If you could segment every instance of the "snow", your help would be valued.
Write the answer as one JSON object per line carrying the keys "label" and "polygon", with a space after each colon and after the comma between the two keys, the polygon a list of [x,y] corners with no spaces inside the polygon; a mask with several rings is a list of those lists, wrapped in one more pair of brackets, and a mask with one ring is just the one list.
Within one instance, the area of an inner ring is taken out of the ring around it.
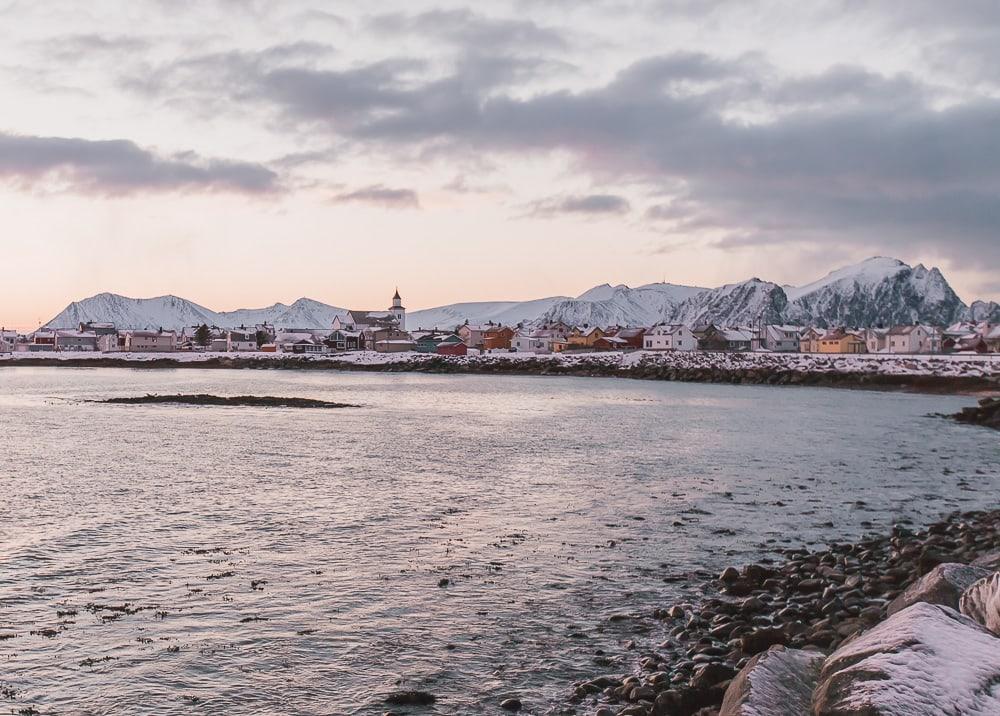
{"label": "snow", "polygon": [[307,328],[329,328],[335,315],[346,315],[346,310],[305,298],[299,299],[289,306],[280,303],[264,308],[217,312],[185,299],[171,295],[141,299],[132,298],[110,293],[103,293],[73,303],[44,325],[53,328],[77,328],[81,322],[105,322],[114,324],[118,329],[175,329],[204,324],[226,328],[235,328],[242,325],[251,327],[259,323],[269,323],[277,326]]}
{"label": "snow", "polygon": [[789,302],[794,301],[801,297],[835,284],[850,286],[856,284],[865,287],[871,287],[909,267],[898,259],[886,257],[873,257],[860,263],[835,270],[818,280],[800,287],[789,286],[784,289]]}
{"label": "snow", "polygon": [[654,351],[577,353],[569,354],[495,353],[482,356],[449,356],[412,352],[386,353],[362,351],[346,353],[293,356],[282,353],[242,352],[238,354],[205,352],[139,353],[37,353],[17,352],[0,356],[0,365],[16,364],[19,360],[102,360],[159,361],[170,360],[182,363],[197,363],[213,358],[228,358],[267,360],[291,359],[305,361],[369,365],[417,363],[433,359],[445,360],[459,365],[535,359],[548,361],[564,366],[599,363],[624,370],[644,363],[676,369],[720,369],[727,370],[758,369],[807,373],[837,373],[956,377],[1000,377],[1000,361],[988,355],[970,354],[953,354],[933,356],[917,356],[882,354],[811,354],[789,353],[721,353],[697,351],[660,352]]}
{"label": "snow", "polygon": [[557,296],[529,301],[508,301],[459,303],[408,313],[406,321],[407,327],[426,329],[439,328],[451,330],[467,321],[471,324],[484,324],[492,322],[507,325],[535,322],[556,303],[570,299],[563,296]]}
{"label": "snow", "polygon": [[827,712],[898,714],[961,714],[971,716],[994,716],[1000,709],[1000,641],[978,624],[948,607],[919,602],[900,612],[835,652],[826,662],[820,680],[820,691],[828,680],[833,682],[825,703],[814,706]]}

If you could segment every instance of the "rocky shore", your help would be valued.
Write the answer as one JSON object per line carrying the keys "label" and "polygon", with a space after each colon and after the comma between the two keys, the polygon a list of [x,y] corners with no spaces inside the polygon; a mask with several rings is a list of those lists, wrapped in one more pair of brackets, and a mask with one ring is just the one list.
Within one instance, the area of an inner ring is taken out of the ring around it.
{"label": "rocky shore", "polygon": [[920,531],[896,525],[890,535],[868,537],[854,544],[835,544],[825,551],[786,550],[782,560],[727,568],[706,587],[714,594],[701,603],[668,605],[649,616],[662,622],[668,637],[657,646],[639,652],[633,673],[605,675],[575,685],[564,713],[584,713],[599,716],[793,716],[957,714],[1000,714],[1000,626],[1000,510],[954,514]]}
{"label": "rocky shore", "polygon": [[952,416],[957,421],[994,428],[1000,430],[1000,399],[996,398],[985,398],[980,401],[978,406],[966,408],[960,412]]}
{"label": "rocky shore", "polygon": [[471,357],[440,356],[429,354],[372,354],[356,360],[343,356],[314,356],[194,354],[164,356],[160,354],[75,357],[63,353],[52,356],[19,356],[2,364],[24,366],[99,367],[143,369],[185,369],[317,370],[451,374],[522,375],[597,377],[616,377],[632,379],[756,385],[794,385],[951,394],[1000,394],[1000,374],[992,365],[933,358],[894,357],[890,360],[865,359],[861,356],[822,356],[791,354],[717,354],[696,352],[688,354],[595,354],[531,357],[514,354]]}

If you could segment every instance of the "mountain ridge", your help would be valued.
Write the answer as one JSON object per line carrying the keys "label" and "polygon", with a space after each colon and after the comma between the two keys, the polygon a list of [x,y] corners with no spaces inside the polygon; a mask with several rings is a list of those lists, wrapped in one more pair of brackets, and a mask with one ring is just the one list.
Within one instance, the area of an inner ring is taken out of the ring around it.
{"label": "mountain ridge", "polygon": [[[555,296],[525,301],[464,302],[411,312],[406,316],[409,330],[441,328],[452,329],[463,323],[533,324],[560,321],[573,325],[650,325],[658,322],[696,324],[744,325],[763,320],[776,323],[810,324],[825,327],[837,325],[865,326],[920,323],[946,325],[961,320],[1000,322],[1000,305],[992,301],[962,302],[937,267],[910,266],[897,259],[879,256],[829,272],[825,277],[801,286],[783,286],[758,278],[711,288],[657,282],[640,286],[600,284],[575,297]],[[335,316],[346,314],[348,310],[303,297],[289,305],[278,303],[262,308],[217,312],[173,294],[140,300],[111,293],[102,293],[71,303],[45,326],[55,328],[74,328],[85,321],[111,322],[120,328],[175,329],[203,323],[229,328],[266,322],[281,328],[329,328]]]}

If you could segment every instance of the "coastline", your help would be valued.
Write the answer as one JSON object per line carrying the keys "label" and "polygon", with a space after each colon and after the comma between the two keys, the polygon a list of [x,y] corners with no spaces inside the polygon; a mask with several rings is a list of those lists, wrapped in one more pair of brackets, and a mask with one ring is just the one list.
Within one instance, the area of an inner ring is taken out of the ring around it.
{"label": "coastline", "polygon": [[[718,577],[700,582],[701,602],[677,604],[627,618],[660,625],[667,638],[659,644],[635,645],[630,672],[604,675],[574,684],[567,698],[567,714],[581,707],[598,716],[735,716],[760,712],[797,713],[811,703],[818,713],[834,713],[822,701],[852,693],[855,700],[864,689],[862,677],[847,670],[834,675],[841,653],[875,630],[882,639],[906,628],[905,619],[918,619],[910,610],[915,604],[934,604],[957,612],[963,592],[978,580],[987,581],[1000,567],[1000,509],[951,513],[920,529],[896,523],[889,534],[868,535],[853,543],[831,543],[828,548],[814,551],[798,548],[783,549],[779,560],[764,560],[738,568],[730,565]],[[952,673],[930,669],[921,662],[923,645],[918,645],[904,656],[923,677],[940,681],[946,695]],[[874,677],[889,694],[914,690],[890,670]],[[920,686],[915,698],[931,701],[930,690]],[[932,611],[918,616],[930,622],[939,616]],[[975,640],[975,633],[959,632],[959,638]],[[1000,655],[999,638],[988,648]],[[760,665],[770,657],[780,668]],[[938,712],[931,703],[919,713]],[[871,713],[862,709],[835,713]]]}
{"label": "coastline", "polygon": [[551,355],[497,354],[464,357],[414,353],[385,354],[364,352],[316,356],[294,356],[259,353],[235,354],[230,353],[10,354],[0,355],[0,367],[48,367],[158,369],[315,370],[458,374],[563,375],[581,377],[618,377],[631,379],[757,385],[789,385],[980,396],[1000,396],[1000,360],[990,356],[874,356],[866,355],[775,353],[639,353],[596,353]]}

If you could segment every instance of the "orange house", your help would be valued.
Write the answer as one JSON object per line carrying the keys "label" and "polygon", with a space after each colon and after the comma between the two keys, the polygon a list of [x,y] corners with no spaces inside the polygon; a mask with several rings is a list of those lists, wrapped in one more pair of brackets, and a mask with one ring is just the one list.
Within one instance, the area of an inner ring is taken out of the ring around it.
{"label": "orange house", "polygon": [[515,334],[514,330],[505,326],[490,327],[482,332],[482,343],[483,349],[488,350],[498,349],[501,350],[510,350]]}

